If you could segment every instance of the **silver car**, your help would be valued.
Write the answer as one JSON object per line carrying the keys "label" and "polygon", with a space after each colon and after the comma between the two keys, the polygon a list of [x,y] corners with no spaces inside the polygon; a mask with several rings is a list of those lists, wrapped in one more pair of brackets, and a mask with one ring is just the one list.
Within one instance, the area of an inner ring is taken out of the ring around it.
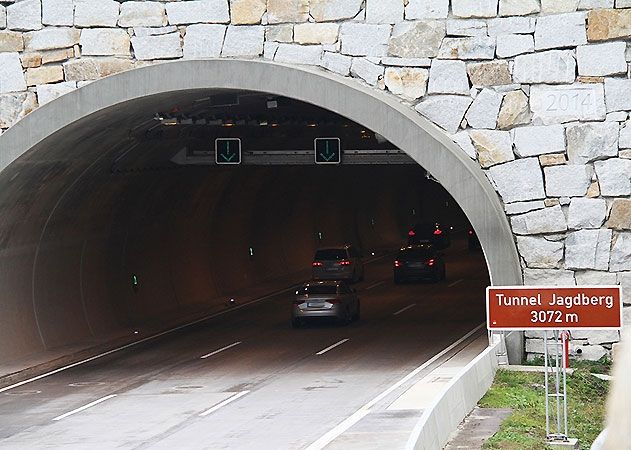
{"label": "silver car", "polygon": [[347,280],[353,282],[362,280],[364,275],[364,268],[363,261],[359,253],[355,247],[351,245],[343,245],[345,246],[322,248],[317,250],[312,263],[312,278],[315,280]]}
{"label": "silver car", "polygon": [[360,314],[360,303],[356,291],[349,286],[343,281],[338,280],[336,281],[312,281],[304,283],[295,293],[295,297],[292,306],[291,321],[292,327],[296,328],[302,326],[306,319],[317,318],[334,318],[343,323],[349,323],[355,320],[359,320]]}

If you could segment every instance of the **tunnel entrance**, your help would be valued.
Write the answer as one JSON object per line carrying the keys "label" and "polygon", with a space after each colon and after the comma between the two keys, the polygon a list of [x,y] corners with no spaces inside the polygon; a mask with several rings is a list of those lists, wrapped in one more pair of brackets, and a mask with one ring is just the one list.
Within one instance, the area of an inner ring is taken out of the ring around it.
{"label": "tunnel entrance", "polygon": [[[159,328],[166,318],[181,320],[195,315],[208,296],[228,303],[237,286],[269,283],[300,271],[318,246],[352,241],[374,256],[403,242],[411,224],[431,210],[430,218],[463,232],[470,222],[480,241],[492,283],[520,284],[519,265],[512,237],[496,194],[479,168],[451,142],[405,106],[382,94],[323,73],[252,61],[186,61],[135,70],[98,81],[38,109],[0,137],[3,233],[2,303],[1,356],[6,360],[80,342],[88,343],[123,326]],[[340,167],[317,167],[309,161],[312,151],[304,145],[317,137],[341,136],[345,143]],[[236,169],[217,166],[209,141],[239,135],[243,135],[243,164]],[[296,104],[277,116],[269,102]],[[247,98],[230,108],[236,92]],[[284,131],[282,140],[261,130]],[[226,221],[209,221],[208,217],[228,217]],[[247,100],[261,102],[258,112]],[[215,277],[205,276],[212,264]]]}

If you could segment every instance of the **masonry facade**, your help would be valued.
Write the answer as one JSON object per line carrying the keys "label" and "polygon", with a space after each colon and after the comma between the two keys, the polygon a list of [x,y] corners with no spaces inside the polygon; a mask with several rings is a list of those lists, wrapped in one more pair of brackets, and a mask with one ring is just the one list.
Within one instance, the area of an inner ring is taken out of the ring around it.
{"label": "masonry facade", "polygon": [[[265,59],[284,63],[316,66],[390,93],[443,130],[472,159],[479,163],[505,205],[522,263],[524,284],[621,284],[631,300],[631,41],[631,0],[196,0],[190,1],[20,0],[0,2],[0,130],[6,130],[35,108],[95,80],[119,72],[171,60],[209,58]],[[583,358],[596,359],[608,354],[619,337],[617,332],[574,333],[573,348],[581,347]],[[526,350],[532,358],[544,350],[540,333],[527,334]],[[631,307],[625,311],[625,319],[631,323]]]}

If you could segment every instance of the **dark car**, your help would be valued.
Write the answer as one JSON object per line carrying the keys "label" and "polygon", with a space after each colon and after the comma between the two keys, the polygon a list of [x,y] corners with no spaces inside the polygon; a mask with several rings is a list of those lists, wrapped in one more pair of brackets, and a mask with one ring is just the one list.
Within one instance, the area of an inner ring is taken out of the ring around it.
{"label": "dark car", "polygon": [[446,279],[446,272],[445,263],[440,253],[430,244],[421,244],[417,245],[411,245],[400,249],[395,259],[393,268],[395,285],[412,280],[423,280],[428,279],[436,282]]}
{"label": "dark car", "polygon": [[449,229],[436,222],[419,223],[411,227],[408,232],[408,245],[415,245],[429,243],[433,245],[437,249],[446,249],[450,244]]}
{"label": "dark car", "polygon": [[364,273],[364,269],[363,260],[358,250],[353,246],[349,244],[344,246],[321,248],[316,251],[312,264],[312,278],[315,280],[346,280],[353,282],[363,279]]}
{"label": "dark car", "polygon": [[302,326],[307,319],[328,318],[333,318],[345,324],[360,318],[360,303],[356,291],[343,281],[311,281],[303,284],[303,286],[296,291],[292,306],[291,321],[292,327],[296,328]]}

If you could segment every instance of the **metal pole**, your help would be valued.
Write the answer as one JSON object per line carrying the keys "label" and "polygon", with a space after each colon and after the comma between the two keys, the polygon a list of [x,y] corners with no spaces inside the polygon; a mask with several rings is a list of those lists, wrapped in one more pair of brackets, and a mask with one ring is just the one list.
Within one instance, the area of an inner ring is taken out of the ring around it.
{"label": "metal pole", "polygon": [[563,347],[564,356],[563,361],[564,366],[563,369],[563,381],[564,403],[564,437],[567,441],[568,433],[568,427],[567,404],[567,384],[566,380],[567,370],[569,363],[569,344],[567,344],[569,341],[569,332],[564,332],[563,336],[565,341]]}
{"label": "metal pole", "polygon": [[561,369],[559,350],[559,333],[555,329],[554,333],[555,345],[555,353],[556,373],[555,377],[556,399],[556,409],[557,421],[556,434],[559,435],[561,431],[561,413],[560,390],[560,380],[561,376],[560,367]]}
{"label": "metal pole", "polygon": [[548,346],[547,331],[544,331],[544,369],[545,399],[546,423],[546,438],[549,438],[550,434],[550,425],[549,402],[549,386],[548,373],[549,369],[548,350]]}

